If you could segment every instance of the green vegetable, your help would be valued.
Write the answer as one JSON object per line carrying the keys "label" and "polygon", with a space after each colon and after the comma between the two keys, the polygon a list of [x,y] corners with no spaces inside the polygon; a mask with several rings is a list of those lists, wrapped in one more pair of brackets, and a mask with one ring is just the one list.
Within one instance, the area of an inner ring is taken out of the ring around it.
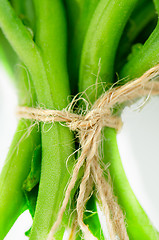
{"label": "green vegetable", "polygon": [[[136,0],[130,1],[127,4],[124,0],[122,1],[115,0],[109,1],[101,0],[93,16],[87,33],[82,52],[81,64],[80,69],[79,90],[84,91],[89,88],[87,92],[90,101],[94,102],[103,90],[103,88],[100,83],[105,81],[109,83],[113,81],[113,77],[114,61],[115,55],[120,38],[125,25],[137,1]],[[91,85],[93,88],[89,89]],[[97,32],[94,34],[95,30]],[[118,22],[115,20],[118,19]],[[114,29],[114,31],[111,30]]]}
{"label": "green vegetable", "polygon": [[34,10],[33,1],[31,0],[22,0],[24,1],[16,0],[10,0],[11,4],[14,9],[16,13],[22,21],[23,23],[33,35],[33,32],[35,32],[35,14]]}
{"label": "green vegetable", "polygon": [[[0,239],[4,239],[5,236],[14,223],[15,221],[22,212],[27,209],[25,196],[23,192],[22,187],[23,183],[27,176],[30,170],[31,164],[31,157],[32,153],[37,145],[39,144],[40,140],[40,134],[38,131],[38,127],[33,121],[25,120],[20,120],[6,159],[5,164],[0,175],[0,210]],[[35,98],[34,94],[30,95],[31,93],[28,88],[28,76],[25,69],[21,67],[20,72],[20,82],[18,83],[19,89],[19,103],[28,106],[32,106],[32,102]],[[26,95],[26,98],[22,97]]]}
{"label": "green vegetable", "polygon": [[83,0],[79,1],[73,0],[65,0],[66,2],[66,6],[68,21],[68,44],[69,42],[68,49],[68,67],[69,73],[72,92],[72,93],[76,94],[78,89],[78,84],[79,68],[81,56],[81,53],[86,33],[95,10],[99,2],[99,0]]}
{"label": "green vegetable", "polygon": [[[137,41],[139,35],[142,34],[142,39],[143,37],[143,29],[146,33],[146,35],[151,33],[151,29],[154,22],[156,24],[157,19],[157,15],[152,1],[150,0],[141,0],[143,1],[138,1],[137,5],[131,15],[128,21],[124,30],[118,46],[118,49],[116,54],[115,67],[117,72],[120,71],[121,67],[125,64],[127,55],[130,53],[132,45]],[[149,27],[149,23],[150,25],[151,27]]]}
{"label": "green vegetable", "polygon": [[153,0],[154,3],[157,11],[159,14],[159,2],[157,0]]}
{"label": "green vegetable", "polygon": [[139,240],[137,239],[153,240],[158,239],[158,235],[156,229],[151,225],[150,220],[140,205],[133,192],[129,184],[123,168],[122,165],[118,149],[116,138],[116,131],[111,129],[106,128],[104,131],[104,135],[106,140],[104,142],[104,153],[105,159],[102,160],[106,163],[108,162],[110,163],[109,172],[110,170],[110,175],[113,176],[113,186],[115,193],[115,194],[118,198],[118,202],[124,211],[126,215],[127,229],[130,240],[131,239]]}
{"label": "green vegetable", "polygon": [[[92,105],[98,97],[116,81],[115,72],[119,73],[119,77],[128,80],[141,76],[144,72],[158,63],[159,43],[159,23],[156,27],[156,9],[159,14],[159,4],[157,0],[143,0],[139,1],[135,0],[45,0],[0,0],[0,56],[0,60],[12,75],[16,72],[14,79],[15,85],[18,91],[19,105],[24,106],[61,110],[67,107],[71,98],[70,94],[78,94],[78,90],[84,92],[83,97]],[[26,233],[30,240],[46,240],[52,226],[56,221],[75,162],[74,158],[78,158],[80,151],[74,154],[79,147],[79,141],[69,129],[65,123],[38,123],[30,120],[21,119],[19,123],[2,171],[0,175],[0,240],[4,238],[16,220],[22,212],[28,208],[33,219],[33,225]],[[113,189],[118,202],[126,217],[126,225],[129,238],[134,239],[155,240],[159,238],[159,234],[154,227],[150,224],[149,219],[137,200],[130,186],[123,169],[116,140],[116,130],[106,127],[102,131],[102,142],[103,150],[101,167],[105,164],[110,163],[109,170],[113,183]],[[74,188],[71,193],[70,201],[67,205],[61,224],[54,236],[56,240],[62,240],[66,228],[71,226],[72,230],[69,239],[83,240],[83,234],[78,225],[75,233],[73,229],[77,216],[76,206],[80,188],[80,184],[85,168],[85,164],[81,168]],[[96,193],[94,190],[86,204],[83,220],[91,232],[97,239],[104,240],[105,238],[101,228],[96,205],[98,201],[96,197]],[[85,107],[81,99],[75,104],[73,111],[82,112]],[[113,113],[120,114],[124,106],[118,106]],[[125,84],[124,80],[119,84]],[[107,181],[107,174],[104,175]]]}
{"label": "green vegetable", "polygon": [[11,78],[12,78],[14,82],[15,80],[15,65],[18,61],[18,60],[17,56],[12,48],[6,39],[2,31],[0,31],[0,59],[2,65],[3,63],[3,65],[7,71],[7,72]]}
{"label": "green vegetable", "polygon": [[[38,130],[38,126],[31,121],[20,120],[19,125],[18,123],[17,131],[14,137],[7,157],[5,163],[5,165],[1,173],[0,178],[1,184],[0,182],[1,195],[0,199],[1,203],[0,214],[2,215],[0,223],[0,230],[2,239],[7,233],[10,228],[11,228],[15,221],[22,212],[27,209],[26,199],[22,187],[23,183],[29,172],[30,171],[32,155],[34,149],[40,142],[40,133]],[[14,81],[17,88],[18,92],[19,105],[27,106],[31,106],[35,105],[36,101],[36,97],[28,71],[26,67],[21,64],[17,64],[18,59],[15,53],[11,48],[4,36],[1,32],[1,44],[3,47],[2,51],[6,62],[9,61],[7,68],[12,74],[16,72],[16,79],[14,76]],[[15,67],[16,64],[18,65]]]}
{"label": "green vegetable", "polygon": [[[28,208],[30,213],[32,217],[33,218],[34,218],[36,206],[38,193],[39,188],[39,184],[36,185],[36,186],[29,191],[24,190],[24,194],[25,194],[27,209]],[[31,231],[32,230],[30,230],[29,235]]]}
{"label": "green vegetable", "polygon": [[29,192],[30,191],[38,184],[40,179],[41,163],[41,145],[38,145],[34,151],[33,153],[31,165],[31,169],[28,176],[27,177],[23,184],[23,188],[24,190]]}
{"label": "green vegetable", "polygon": [[130,59],[129,60],[125,65],[122,70],[120,74],[121,77],[126,76],[130,79],[136,78],[142,74],[150,68],[159,63],[158,57],[159,47],[159,22],[151,35],[145,43],[140,49],[137,53],[136,51],[134,55],[132,54]]}
{"label": "green vegetable", "polygon": [[[66,168],[66,164],[65,163],[67,159],[72,152],[73,147],[72,140],[72,135],[68,128],[62,126],[58,123],[54,123],[54,125],[50,124],[45,126],[46,132],[42,130],[42,164],[41,175],[38,198],[34,221],[30,237],[30,239],[46,239],[50,229],[57,216],[63,196],[63,193],[69,178],[69,174]],[[67,71],[66,66],[66,37],[65,33],[66,29],[65,19],[63,6],[59,0],[52,2],[47,0],[45,1],[34,1],[37,17],[38,15],[37,22],[36,41],[39,47],[43,49],[42,54],[43,64],[46,70],[48,89],[48,94],[47,99],[40,94],[39,99],[43,98],[42,103],[48,108],[62,109],[68,105],[67,98],[69,94],[69,88]],[[36,86],[38,96],[38,87],[40,92],[42,86]],[[47,103],[48,96],[52,99]],[[70,158],[70,168],[73,163]],[[62,34],[64,38],[60,38]],[[54,183],[54,187],[50,186]],[[46,197],[44,202],[44,196]],[[47,24],[47,29],[45,24]],[[56,15],[53,13],[56,12]]]}

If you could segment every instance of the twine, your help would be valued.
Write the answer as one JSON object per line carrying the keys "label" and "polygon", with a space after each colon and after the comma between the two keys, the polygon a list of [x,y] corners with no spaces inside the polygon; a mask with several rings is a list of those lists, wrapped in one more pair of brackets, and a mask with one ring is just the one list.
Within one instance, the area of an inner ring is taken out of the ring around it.
{"label": "twine", "polygon": [[74,168],[72,176],[65,193],[65,196],[61,207],[58,214],[57,219],[52,227],[47,240],[51,240],[62,220],[62,218],[69,200],[71,192],[75,185],[80,168],[85,164],[84,174],[81,180],[79,194],[77,200],[77,221],[79,226],[83,233],[86,240],[96,240],[97,238],[93,236],[88,227],[83,220],[84,209],[86,202],[92,191],[93,186],[95,185],[106,219],[110,239],[113,240],[118,236],[120,240],[128,240],[129,238],[126,229],[125,222],[125,218],[121,209],[113,193],[112,187],[103,175],[103,171],[100,165],[99,147],[101,140],[101,131],[103,127],[109,127],[118,130],[121,128],[122,124],[121,118],[117,115],[113,115],[113,109],[118,105],[135,100],[144,96],[151,95],[159,95],[159,82],[154,81],[159,75],[159,64],[146,72],[139,78],[129,82],[122,86],[118,87],[112,88],[106,92],[95,102],[90,111],[87,112],[84,116],[69,112],[65,108],[61,111],[55,110],[47,110],[24,107],[19,107],[18,114],[21,118],[30,119],[45,122],[65,122],[72,131],[77,131],[80,141],[81,149],[81,153]]}

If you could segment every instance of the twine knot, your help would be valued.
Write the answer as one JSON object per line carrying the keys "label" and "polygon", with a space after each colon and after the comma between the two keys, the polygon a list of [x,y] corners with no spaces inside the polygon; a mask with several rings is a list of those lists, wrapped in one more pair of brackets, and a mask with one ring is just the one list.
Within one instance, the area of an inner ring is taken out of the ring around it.
{"label": "twine knot", "polygon": [[84,132],[94,128],[99,125],[102,127],[100,128],[107,126],[105,127],[110,127],[116,129],[116,130],[120,130],[122,125],[122,121],[120,117],[116,116],[113,116],[112,113],[106,113],[106,111],[102,109],[92,109],[84,116],[78,115],[71,119],[73,120],[67,124],[72,131],[80,131]]}
{"label": "twine knot", "polygon": [[114,114],[114,108],[118,105],[124,104],[135,100],[144,96],[157,95],[159,94],[159,81],[151,81],[157,79],[159,75],[159,64],[146,72],[139,78],[129,82],[122,86],[111,88],[106,92],[95,102],[90,111],[89,111],[84,115],[80,115],[70,112],[65,109],[61,111],[57,110],[39,109],[24,107],[19,107],[18,114],[21,118],[33,119],[38,121],[47,122],[65,122],[71,130],[78,132],[81,148],[81,153],[74,168],[71,179],[66,190],[64,199],[56,220],[49,234],[48,239],[49,240],[53,239],[54,234],[61,222],[62,218],[70,197],[71,192],[75,185],[80,168],[84,165],[85,167],[84,174],[81,180],[79,194],[77,200],[77,221],[83,233],[86,240],[94,240],[96,239],[89,230],[88,226],[84,224],[83,220],[84,208],[86,202],[91,194],[94,185],[95,185],[106,219],[110,240],[115,240],[117,235],[121,240],[129,240],[125,225],[125,218],[114,196],[113,191],[111,186],[105,178],[100,163],[99,148],[101,140],[101,132],[103,127],[109,127],[118,130],[122,127],[122,122],[120,116]]}

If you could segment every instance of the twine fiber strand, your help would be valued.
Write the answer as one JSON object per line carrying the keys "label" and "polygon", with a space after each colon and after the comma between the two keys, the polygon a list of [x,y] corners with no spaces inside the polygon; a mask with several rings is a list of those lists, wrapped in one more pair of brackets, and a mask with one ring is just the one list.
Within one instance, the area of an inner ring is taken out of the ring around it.
{"label": "twine fiber strand", "polygon": [[[111,240],[115,240],[117,235],[122,240],[128,240],[129,238],[127,234],[125,223],[125,218],[122,211],[119,206],[113,192],[111,185],[105,178],[100,163],[99,149],[101,140],[101,131],[104,126],[119,130],[122,125],[121,117],[113,115],[113,110],[117,104],[128,103],[145,96],[154,95],[159,95],[159,82],[155,81],[159,75],[159,64],[150,69],[137,79],[129,82],[122,86],[111,88],[106,92],[97,100],[89,111],[85,115],[72,113],[65,108],[61,111],[55,110],[48,110],[23,107],[19,107],[18,114],[21,118],[30,119],[45,122],[65,122],[70,129],[77,132],[80,140],[81,149],[81,153],[74,168],[72,176],[67,188],[63,202],[58,214],[57,219],[52,228],[48,236],[48,240],[52,240],[55,232],[61,223],[63,215],[69,200],[71,192],[75,185],[80,168],[84,165],[85,169],[83,177],[81,181],[79,195],[77,199],[77,221],[79,226],[83,233],[86,240],[96,240],[97,238],[93,236],[88,227],[84,224],[83,217],[86,202],[90,195],[94,184],[97,190],[98,196],[102,206],[106,219],[109,235]],[[71,103],[72,107],[75,104]],[[92,184],[92,187],[87,185]]]}

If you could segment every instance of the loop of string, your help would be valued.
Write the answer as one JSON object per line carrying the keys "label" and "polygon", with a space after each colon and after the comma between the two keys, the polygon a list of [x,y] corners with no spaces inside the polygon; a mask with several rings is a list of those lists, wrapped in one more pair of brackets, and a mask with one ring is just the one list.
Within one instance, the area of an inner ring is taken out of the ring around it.
{"label": "loop of string", "polygon": [[113,110],[116,106],[124,103],[131,102],[144,96],[151,95],[159,95],[159,82],[155,81],[159,75],[159,64],[146,72],[139,78],[129,82],[122,86],[118,87],[112,88],[102,95],[94,104],[91,110],[84,115],[79,115],[63,109],[62,111],[56,110],[48,110],[25,107],[19,107],[17,113],[21,118],[28,119],[32,119],[44,122],[65,122],[70,129],[77,132],[80,140],[81,149],[81,153],[74,168],[71,179],[66,190],[63,202],[58,214],[56,221],[52,227],[47,240],[51,240],[60,224],[67,205],[69,201],[71,192],[74,187],[77,180],[80,168],[85,164],[84,174],[81,180],[79,194],[77,200],[77,222],[84,235],[86,240],[96,240],[97,238],[93,236],[88,227],[83,220],[84,209],[86,202],[92,191],[93,186],[95,185],[106,219],[109,235],[111,240],[115,240],[117,235],[122,240],[128,240],[129,238],[126,230],[124,214],[120,208],[115,197],[111,186],[104,176],[100,163],[99,148],[101,141],[101,131],[104,126],[120,130],[122,123],[120,116],[114,115]]}

